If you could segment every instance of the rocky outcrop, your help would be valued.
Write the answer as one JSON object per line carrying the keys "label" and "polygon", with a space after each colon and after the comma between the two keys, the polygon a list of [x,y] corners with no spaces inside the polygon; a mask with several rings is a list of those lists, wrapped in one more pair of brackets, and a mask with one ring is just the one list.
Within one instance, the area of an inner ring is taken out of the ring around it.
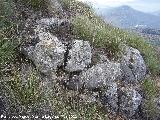
{"label": "rocky outcrop", "polygon": [[67,58],[67,62],[65,68],[67,71],[72,72],[77,71],[81,71],[90,64],[91,64],[92,52],[90,45],[91,44],[87,41],[79,40],[74,40],[71,45],[71,49],[69,51]]}
{"label": "rocky outcrop", "polygon": [[[61,26],[65,20],[61,20],[53,18],[44,18],[37,21],[36,29],[34,29],[35,34],[34,38],[31,43],[23,46],[21,52],[31,60],[32,60],[37,69],[42,73],[48,76],[52,76],[52,78],[56,78],[56,80],[62,81],[67,88],[74,90],[83,91],[87,90],[92,92],[95,91],[99,93],[98,99],[94,96],[90,95],[90,98],[86,95],[81,97],[85,101],[94,102],[98,100],[112,113],[116,114],[117,113],[121,113],[125,116],[130,117],[136,114],[141,104],[142,98],[140,94],[133,88],[129,88],[130,83],[137,83],[142,80],[143,80],[146,74],[146,66],[143,58],[140,53],[137,49],[131,47],[127,47],[124,55],[123,55],[121,60],[117,62],[109,60],[105,54],[101,53],[96,54],[97,51],[91,48],[89,41],[80,40],[76,39],[67,39],[70,41],[65,41],[63,35],[57,36],[50,31],[51,28],[54,32],[54,28],[58,28],[59,31],[61,31]],[[64,74],[61,74],[61,79],[57,74],[60,68]],[[123,82],[125,82],[124,87],[122,87]]]}
{"label": "rocky outcrop", "polygon": [[146,74],[146,66],[143,58],[140,53],[137,49],[131,47],[127,47],[124,55],[122,58],[121,63],[121,68],[123,72],[122,71],[123,75],[123,80],[128,83],[133,83],[143,80]]}

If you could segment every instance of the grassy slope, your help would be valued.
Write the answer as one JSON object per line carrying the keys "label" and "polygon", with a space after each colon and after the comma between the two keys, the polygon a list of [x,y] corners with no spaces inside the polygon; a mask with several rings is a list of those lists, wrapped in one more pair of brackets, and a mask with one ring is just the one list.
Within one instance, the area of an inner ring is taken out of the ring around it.
{"label": "grassy slope", "polygon": [[10,19],[14,13],[14,4],[12,0],[1,0],[0,5],[0,9],[1,7],[0,12],[0,75],[4,74],[5,72],[4,70],[8,69],[8,68],[12,63],[14,60],[16,55],[16,51],[15,50],[17,46],[17,41],[14,36],[13,34],[15,33],[15,29],[14,29],[16,25],[15,26],[15,22],[14,24]]}
{"label": "grassy slope", "polygon": [[[69,10],[73,13],[73,17],[71,14],[71,20],[74,26],[73,31],[76,37],[81,38],[85,40],[89,40],[95,47],[107,49],[105,50],[114,56],[114,57],[120,54],[123,49],[123,44],[128,44],[128,45],[136,48],[141,51],[144,56],[146,63],[151,70],[152,74],[156,74],[160,73],[160,61],[156,55],[154,49],[141,38],[123,31],[105,23],[101,18],[95,15],[92,9],[88,5],[72,0],[60,0],[65,10]],[[71,97],[66,95],[69,95],[63,92],[59,87],[55,87],[55,91],[59,90],[60,96],[56,96],[56,94],[53,90],[49,95],[46,91],[45,99],[54,109],[58,115],[63,114],[67,114],[67,116],[72,113],[80,116],[85,115],[85,117],[89,119],[93,119],[97,117],[101,117],[107,119],[103,113],[97,111],[97,105],[84,105],[79,101],[72,101],[74,100],[68,101]],[[1,32],[0,45],[0,65],[5,66],[6,62],[10,63],[14,60],[15,56],[15,46],[17,45],[9,33],[7,29],[13,28],[13,24],[8,18],[10,15],[12,10],[9,10],[12,7],[7,7],[11,2],[8,0],[4,0],[7,4],[6,9],[2,1],[0,4],[4,7],[4,10],[8,10],[10,11],[3,12],[1,11],[0,17],[1,17],[0,21],[1,29],[0,34]],[[25,85],[21,84],[21,80],[17,77],[14,77],[8,87],[7,84],[4,84],[20,103],[20,104],[25,105],[29,103],[33,103],[36,101],[32,99],[34,98],[39,99],[39,96],[37,96],[37,91],[39,94],[39,86],[36,86],[37,79],[32,77],[33,78],[29,78],[28,84]],[[145,87],[147,88],[149,84],[145,83]],[[50,97],[54,92],[55,95]],[[75,13],[79,13],[77,17]],[[17,104],[13,102],[14,106]],[[82,105],[84,107],[78,107]],[[37,6],[32,5],[35,7]],[[44,90],[41,91],[44,92]]]}
{"label": "grassy slope", "polygon": [[[75,0],[61,0],[61,2],[64,8],[69,11],[73,12],[73,17],[71,14],[71,19],[74,27],[73,28],[73,32],[76,36],[85,40],[89,40],[95,47],[104,48],[105,48],[108,53],[115,57],[120,56],[120,53],[124,52],[123,51],[123,45],[126,44],[133,47],[138,49],[144,57],[146,63],[150,70],[153,75],[156,75],[160,73],[160,60],[156,54],[156,53],[153,47],[149,44],[142,38],[135,35],[111,26],[111,25],[105,23],[100,17],[96,15],[91,7],[81,2],[79,2]],[[80,14],[75,15],[74,12],[79,13]]]}

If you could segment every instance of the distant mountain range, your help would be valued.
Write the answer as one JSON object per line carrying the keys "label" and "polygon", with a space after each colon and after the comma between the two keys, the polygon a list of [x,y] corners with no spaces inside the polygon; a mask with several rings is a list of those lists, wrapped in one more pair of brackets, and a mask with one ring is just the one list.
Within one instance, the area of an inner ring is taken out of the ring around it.
{"label": "distant mountain range", "polygon": [[152,13],[152,14],[158,16],[160,16],[160,10],[158,11]]}
{"label": "distant mountain range", "polygon": [[138,27],[143,28],[150,28],[159,29],[160,27],[160,16],[158,16],[158,14],[160,15],[160,11],[153,14],[149,13],[145,13],[134,9],[129,6],[124,5],[124,6],[117,7],[113,8],[109,7],[103,8],[99,8],[97,11],[98,14],[102,15],[105,19],[106,21],[110,22],[114,25],[121,28],[134,28]]}

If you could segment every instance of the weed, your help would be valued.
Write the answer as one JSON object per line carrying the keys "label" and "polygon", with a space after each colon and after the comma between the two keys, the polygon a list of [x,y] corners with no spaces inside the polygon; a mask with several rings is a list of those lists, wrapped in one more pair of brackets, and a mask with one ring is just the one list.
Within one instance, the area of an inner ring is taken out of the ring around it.
{"label": "weed", "polygon": [[144,103],[144,108],[146,112],[149,117],[153,117],[153,119],[156,115],[160,114],[158,111],[159,111],[157,107],[155,99],[157,95],[158,92],[156,91],[158,90],[155,84],[155,82],[149,79],[148,79],[144,81],[142,87],[143,85],[143,89],[145,94],[146,99]]}
{"label": "weed", "polygon": [[64,10],[69,11],[71,15],[71,16],[75,16],[76,14],[83,15],[90,17],[92,17],[94,15],[94,11],[91,6],[82,2],[75,0],[59,0]]}
{"label": "weed", "polygon": [[19,0],[19,1],[24,3],[25,4],[30,6],[34,9],[42,9],[40,8],[44,7],[45,3],[45,0]]}
{"label": "weed", "polygon": [[117,31],[113,29],[114,30],[109,31],[108,28],[108,26],[102,22],[99,22],[99,20],[95,18],[91,19],[85,16],[77,16],[79,17],[74,17],[72,22],[74,26],[73,31],[74,34],[81,39],[90,41],[93,45],[95,47],[100,48],[104,48],[110,55],[115,56],[119,55],[119,54],[122,50],[122,43],[123,43],[122,39],[118,36],[117,35],[118,29]]}
{"label": "weed", "polygon": [[45,95],[46,97],[46,101],[48,101],[52,107],[53,111],[54,111],[55,115],[61,117],[62,119],[66,118],[67,119],[85,119],[89,120],[96,119],[103,119],[107,120],[107,114],[102,112],[102,108],[96,103],[87,103],[81,99],[80,100],[79,93],[76,91],[70,91],[62,87],[57,83],[58,84],[55,84],[52,90]]}
{"label": "weed", "polygon": [[15,50],[18,44],[18,43],[14,36],[15,30],[15,25],[10,19],[13,14],[14,16],[14,10],[13,8],[14,4],[12,0],[2,0],[0,4],[1,11],[0,12],[0,57],[1,55],[0,60],[0,75],[5,74],[6,72],[6,68],[7,70],[15,59],[16,53],[16,51]]}
{"label": "weed", "polygon": [[10,87],[11,91],[14,95],[16,99],[17,100],[18,100],[20,104],[26,107],[30,105],[34,104],[38,102],[40,102],[41,96],[42,98],[40,91],[39,83],[37,78],[35,74],[33,73],[28,77],[27,82],[22,81],[21,77],[16,72],[14,76],[9,82],[8,80],[8,84]]}

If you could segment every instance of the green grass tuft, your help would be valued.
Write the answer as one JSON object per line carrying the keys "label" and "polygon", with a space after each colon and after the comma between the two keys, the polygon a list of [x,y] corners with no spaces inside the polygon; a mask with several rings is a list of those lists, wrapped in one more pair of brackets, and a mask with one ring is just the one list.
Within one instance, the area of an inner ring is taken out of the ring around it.
{"label": "green grass tuft", "polygon": [[14,74],[13,78],[9,81],[7,83],[10,88],[11,91],[14,95],[16,99],[17,100],[18,100],[21,105],[26,107],[30,105],[32,105],[36,103],[40,102],[42,96],[40,92],[40,89],[38,80],[36,76],[33,71],[33,73],[29,75],[26,81],[27,82],[24,82],[19,74],[17,73]]}
{"label": "green grass tuft", "polygon": [[160,113],[157,107],[157,105],[155,99],[156,98],[158,94],[157,90],[158,90],[155,84],[155,81],[148,79],[146,79],[143,83],[142,85],[144,93],[145,93],[145,98],[146,96],[144,103],[144,109],[146,112],[149,118],[150,116],[152,119],[156,117],[155,116],[159,115]]}
{"label": "green grass tuft", "polygon": [[0,4],[0,9],[1,7],[0,14],[0,75],[5,74],[6,71],[4,70],[8,69],[8,65],[9,67],[15,59],[16,55],[16,48],[18,44],[18,42],[14,36],[15,30],[15,23],[12,22],[10,18],[14,15],[14,11],[13,6],[14,8],[14,2],[11,0],[2,0]]}
{"label": "green grass tuft", "polygon": [[38,10],[44,7],[45,5],[45,0],[17,0],[19,1],[25,4],[25,5],[29,5],[31,7],[36,10],[38,9]]}
{"label": "green grass tuft", "polygon": [[123,42],[125,42],[125,40],[120,38],[121,37],[117,36],[119,31],[118,29],[114,29],[110,30],[109,25],[106,24],[102,21],[99,20],[101,19],[95,18],[90,19],[86,16],[77,16],[72,19],[73,27],[74,25],[73,32],[77,37],[81,39],[90,41],[94,47],[101,48],[105,49],[108,54],[113,56],[117,56],[121,54]]}
{"label": "green grass tuft", "polygon": [[[101,18],[95,14],[92,8],[88,5],[84,3],[79,2],[75,0],[61,0],[66,8],[67,8],[72,12],[73,10],[74,12],[77,7],[82,9],[83,12],[80,12],[80,14],[74,14],[71,18],[71,20],[73,24],[73,33],[76,37],[81,39],[90,41],[94,47],[101,48],[105,49],[109,56],[113,57],[114,58],[120,57],[123,52],[124,44],[126,44],[139,50],[143,56],[146,63],[150,71],[153,75],[156,75],[160,73],[160,60],[159,56],[157,56],[156,52],[153,47],[153,46],[148,43],[142,38],[137,35],[132,33],[132,34],[120,29],[114,27],[108,24]],[[87,7],[87,10],[83,9]]]}
{"label": "green grass tuft", "polygon": [[69,11],[71,16],[75,16],[76,14],[83,15],[90,17],[92,17],[94,15],[94,11],[92,7],[91,6],[80,1],[74,0],[59,0],[60,3],[65,11]]}

